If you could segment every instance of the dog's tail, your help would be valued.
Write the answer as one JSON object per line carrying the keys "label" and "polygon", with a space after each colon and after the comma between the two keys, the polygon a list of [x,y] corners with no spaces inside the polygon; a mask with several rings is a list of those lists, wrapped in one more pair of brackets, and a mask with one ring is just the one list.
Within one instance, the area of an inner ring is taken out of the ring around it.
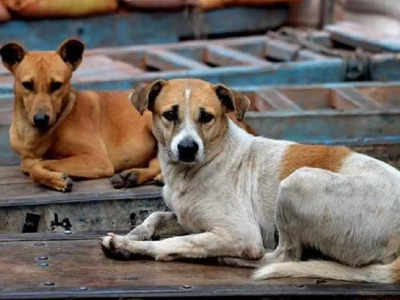
{"label": "dog's tail", "polygon": [[326,261],[314,261],[292,262],[275,263],[264,266],[258,269],[253,275],[253,279],[259,280],[266,279],[289,277],[300,278],[317,278],[350,281],[370,282],[381,283],[400,283],[400,256],[396,260],[389,264],[384,265],[380,264],[376,264],[358,268],[346,266],[338,263]]}

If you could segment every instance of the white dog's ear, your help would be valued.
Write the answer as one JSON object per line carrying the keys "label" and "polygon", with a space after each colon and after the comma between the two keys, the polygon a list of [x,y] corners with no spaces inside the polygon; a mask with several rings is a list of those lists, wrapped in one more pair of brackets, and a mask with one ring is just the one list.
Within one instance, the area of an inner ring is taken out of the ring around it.
{"label": "white dog's ear", "polygon": [[59,54],[66,64],[70,65],[73,71],[77,69],[77,68],[80,64],[82,60],[83,53],[85,48],[84,44],[79,40],[75,39],[68,39],[62,43],[57,51],[58,55]]}
{"label": "white dog's ear", "polygon": [[8,43],[0,48],[0,53],[2,60],[3,64],[6,68],[12,72],[15,68],[23,59],[26,53],[26,52],[22,46],[16,43]]}
{"label": "white dog's ear", "polygon": [[164,80],[157,80],[149,84],[141,84],[134,89],[130,96],[130,99],[133,105],[141,115],[147,109],[153,112],[155,103],[157,97],[160,93],[163,87],[167,82]]}
{"label": "white dog's ear", "polygon": [[235,111],[237,120],[241,122],[244,118],[244,116],[250,105],[250,101],[247,96],[231,89],[221,84],[215,85],[215,91],[221,103],[225,108],[226,112],[230,112]]}

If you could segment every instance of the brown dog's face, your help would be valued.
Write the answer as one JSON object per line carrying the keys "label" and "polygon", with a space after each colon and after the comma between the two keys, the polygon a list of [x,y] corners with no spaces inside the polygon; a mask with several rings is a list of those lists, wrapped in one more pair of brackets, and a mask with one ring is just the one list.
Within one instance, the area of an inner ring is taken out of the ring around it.
{"label": "brown dog's face", "polygon": [[197,79],[176,79],[168,81],[159,80],[136,90],[132,95],[132,102],[139,112],[143,112],[147,108],[153,112],[153,132],[160,144],[167,148],[171,161],[189,164],[201,163],[207,154],[207,150],[215,144],[224,136],[228,123],[226,113],[236,110],[237,118],[241,120],[250,103],[246,97],[222,85],[216,85]]}
{"label": "brown dog's face", "polygon": [[62,111],[66,106],[69,100],[70,80],[73,72],[79,65],[82,59],[82,55],[84,50],[84,46],[79,40],[66,40],[57,51],[35,51],[29,52],[25,51],[23,47],[15,43],[9,43],[0,48],[0,53],[4,66],[11,71],[15,79],[14,89],[16,97],[15,101],[22,101],[26,116],[32,125],[42,131],[46,131],[55,123]]}

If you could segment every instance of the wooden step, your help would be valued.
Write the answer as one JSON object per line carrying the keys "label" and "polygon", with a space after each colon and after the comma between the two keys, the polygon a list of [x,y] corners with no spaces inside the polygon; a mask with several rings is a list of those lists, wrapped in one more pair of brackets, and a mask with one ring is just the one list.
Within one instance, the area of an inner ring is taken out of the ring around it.
{"label": "wooden step", "polygon": [[117,261],[104,257],[96,235],[66,235],[62,234],[42,235],[25,235],[21,236],[0,236],[0,250],[3,254],[0,258],[0,264],[5,272],[0,272],[0,299],[45,299],[98,298],[119,299],[175,297],[201,297],[236,296],[275,299],[304,299],[311,296],[326,297],[346,297],[346,299],[376,299],[383,296],[400,297],[400,288],[394,285],[358,284],[310,279],[285,279],[256,282],[250,279],[251,269],[222,266],[211,260],[191,262],[157,262],[150,260]]}
{"label": "wooden step", "polygon": [[74,232],[111,230],[116,231],[126,231],[142,222],[151,212],[167,209],[161,199],[160,187],[150,185],[133,188],[117,190],[112,187],[108,179],[89,180],[74,182],[73,191],[69,193],[62,193],[48,189],[32,182],[30,178],[22,174],[18,167],[0,167],[0,233],[45,232],[70,231]]}

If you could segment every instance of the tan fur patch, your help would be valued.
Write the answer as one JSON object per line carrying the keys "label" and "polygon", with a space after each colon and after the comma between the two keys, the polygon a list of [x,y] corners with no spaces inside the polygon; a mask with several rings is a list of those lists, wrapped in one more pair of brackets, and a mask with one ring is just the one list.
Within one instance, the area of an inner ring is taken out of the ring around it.
{"label": "tan fur patch", "polygon": [[282,159],[282,166],[280,172],[280,181],[286,178],[299,168],[306,167],[319,168],[335,172],[340,170],[343,160],[352,152],[348,148],[341,146],[335,146],[309,145],[295,144],[288,147]]}
{"label": "tan fur patch", "polygon": [[391,267],[393,283],[399,284],[400,282],[400,257],[398,257],[391,265]]}

